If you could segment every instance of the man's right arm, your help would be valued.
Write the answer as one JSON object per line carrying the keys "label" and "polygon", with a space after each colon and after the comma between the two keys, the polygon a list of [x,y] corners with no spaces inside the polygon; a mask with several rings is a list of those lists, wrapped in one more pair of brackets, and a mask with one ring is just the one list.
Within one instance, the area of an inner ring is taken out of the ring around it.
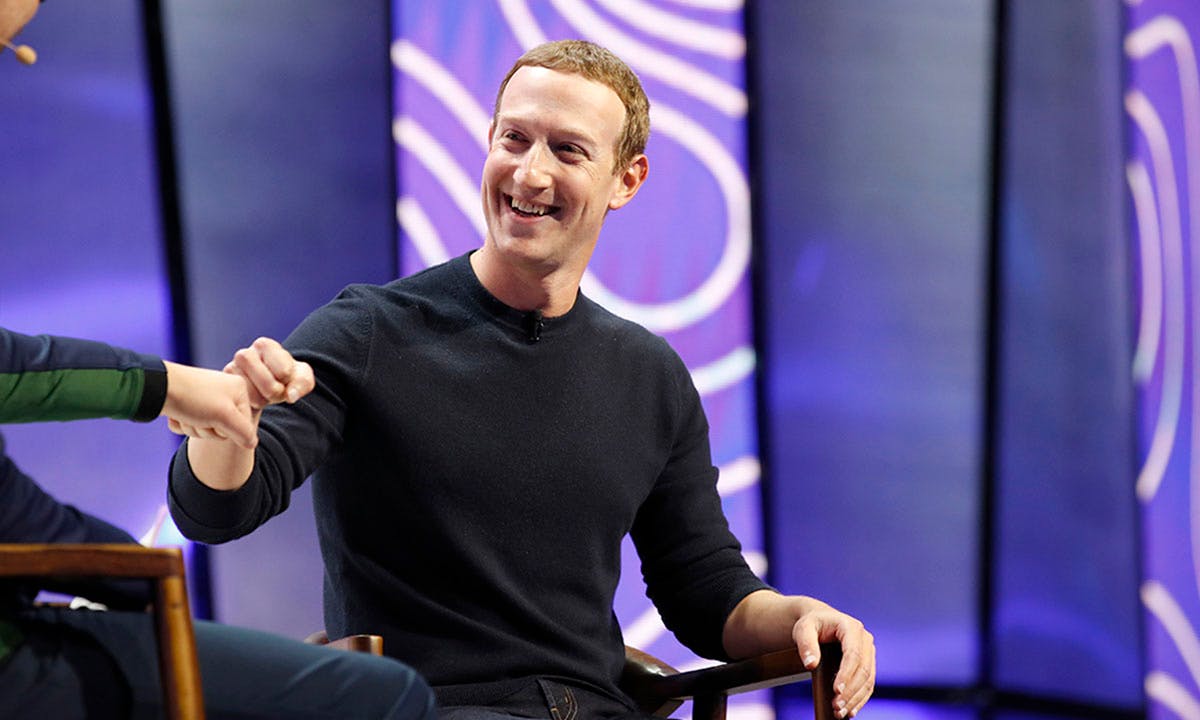
{"label": "man's right arm", "polygon": [[[306,363],[297,361],[276,340],[260,337],[249,347],[239,350],[223,371],[244,378],[251,393],[252,420],[256,428],[263,408],[274,403],[292,403],[311,392],[315,385],[312,368]],[[187,459],[197,480],[212,489],[222,491],[237,490],[246,483],[254,469],[255,451],[223,438],[197,436],[192,432],[186,432],[193,437],[187,444]]]}
{"label": "man's right arm", "polygon": [[254,345],[239,352],[225,369],[226,377],[235,377],[249,389],[258,444],[253,452],[223,439],[191,436],[176,453],[169,472],[168,507],[179,530],[190,539],[216,544],[245,536],[288,507],[291,493],[322,461],[334,441],[326,431],[331,427],[316,411],[325,400],[315,394],[294,406],[271,408],[264,415],[263,406],[307,394],[314,386],[312,369],[307,363],[297,362],[275,341],[260,338]]}
{"label": "man's right arm", "polygon": [[[369,315],[357,293],[349,292],[314,312],[288,337],[288,347],[297,349],[310,364],[297,361],[278,342],[262,339],[237,353],[223,371],[240,379],[248,389],[258,443],[253,453],[216,439],[190,437],[173,458],[170,471],[168,502],[173,520],[186,537],[208,543],[219,543],[245,536],[289,506],[291,493],[342,446],[350,398],[355,395],[374,334]],[[266,404],[289,400],[314,390],[292,405],[276,405],[261,411]],[[320,387],[314,387],[314,368],[321,378]]]}
{"label": "man's right arm", "polygon": [[197,480],[212,489],[222,491],[236,490],[245,485],[254,468],[255,452],[228,440],[190,438],[187,444],[186,455],[191,469]]}

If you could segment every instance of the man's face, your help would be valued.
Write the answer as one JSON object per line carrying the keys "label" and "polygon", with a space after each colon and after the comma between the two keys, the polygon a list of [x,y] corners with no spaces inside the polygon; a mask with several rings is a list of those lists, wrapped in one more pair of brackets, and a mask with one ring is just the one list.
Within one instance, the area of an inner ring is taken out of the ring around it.
{"label": "man's face", "polygon": [[503,94],[495,121],[489,133],[489,152],[483,169],[482,198],[489,244],[509,259],[550,269],[566,266],[582,271],[589,260],[607,211],[623,206],[635,193],[645,172],[633,176],[627,169],[614,170],[615,149],[624,121],[624,106],[612,88],[576,75],[528,65],[519,69],[511,78]]}

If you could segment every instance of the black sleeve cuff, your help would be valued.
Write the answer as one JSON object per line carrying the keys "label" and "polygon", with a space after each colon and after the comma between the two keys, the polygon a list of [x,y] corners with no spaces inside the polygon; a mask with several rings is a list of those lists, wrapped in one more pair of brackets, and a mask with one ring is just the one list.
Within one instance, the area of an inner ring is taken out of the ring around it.
{"label": "black sleeve cuff", "polygon": [[162,361],[158,359],[156,368],[147,367],[144,371],[144,383],[142,395],[138,406],[131,420],[138,422],[148,422],[158,417],[161,412],[166,399],[167,391],[167,375],[165,366]]}

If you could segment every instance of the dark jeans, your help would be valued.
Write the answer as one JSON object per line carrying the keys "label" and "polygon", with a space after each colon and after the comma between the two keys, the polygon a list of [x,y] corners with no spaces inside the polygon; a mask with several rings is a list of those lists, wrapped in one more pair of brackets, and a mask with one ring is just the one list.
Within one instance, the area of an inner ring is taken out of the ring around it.
{"label": "dark jeans", "polygon": [[[432,691],[414,670],[392,659],[335,650],[256,631],[197,621],[195,631],[206,713],[209,720],[228,720],[385,718],[397,720],[432,720],[435,716]],[[0,718],[33,718],[37,720],[69,720],[75,718],[159,718],[164,717],[152,621],[148,614],[40,608],[20,616],[26,640],[0,667]]]}
{"label": "dark jeans", "polygon": [[550,720],[653,720],[653,716],[641,713],[606,695],[547,679],[539,678],[513,693],[487,706],[455,706],[439,708],[437,714],[439,720],[511,720],[515,718],[536,718]]}

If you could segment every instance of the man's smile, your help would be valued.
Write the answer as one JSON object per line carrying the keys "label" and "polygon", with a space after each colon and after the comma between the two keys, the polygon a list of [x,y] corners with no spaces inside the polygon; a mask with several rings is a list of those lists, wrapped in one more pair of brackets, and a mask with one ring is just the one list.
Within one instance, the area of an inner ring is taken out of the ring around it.
{"label": "man's smile", "polygon": [[545,205],[531,202],[521,201],[510,195],[505,195],[511,209],[517,214],[524,217],[539,217],[556,214],[561,209],[559,206]]}

